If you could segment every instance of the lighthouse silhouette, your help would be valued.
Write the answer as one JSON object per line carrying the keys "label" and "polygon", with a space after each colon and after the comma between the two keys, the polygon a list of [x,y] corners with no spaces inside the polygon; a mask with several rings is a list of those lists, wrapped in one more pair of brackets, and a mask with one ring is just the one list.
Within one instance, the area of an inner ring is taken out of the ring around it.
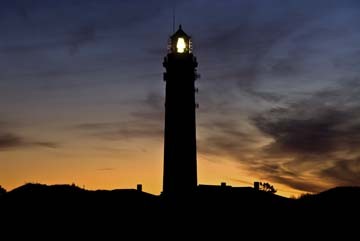
{"label": "lighthouse silhouette", "polygon": [[194,192],[197,186],[197,160],[196,137],[196,116],[195,111],[197,107],[195,100],[195,81],[198,76],[196,69],[198,65],[196,58],[192,52],[192,46],[191,37],[185,33],[180,25],[178,30],[169,38],[168,53],[164,60],[163,65],[167,71],[164,74],[164,80],[166,83],[165,111],[164,160],[163,195],[173,196],[188,195]]}

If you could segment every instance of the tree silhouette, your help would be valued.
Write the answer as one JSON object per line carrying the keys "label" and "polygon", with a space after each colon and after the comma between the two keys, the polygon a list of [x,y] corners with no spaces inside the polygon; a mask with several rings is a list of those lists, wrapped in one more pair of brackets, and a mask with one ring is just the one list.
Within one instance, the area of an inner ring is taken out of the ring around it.
{"label": "tree silhouette", "polygon": [[277,192],[277,191],[274,187],[274,186],[266,182],[264,183],[260,182],[259,185],[259,190],[271,193],[273,194]]}
{"label": "tree silhouette", "polygon": [[4,189],[0,184],[0,196],[6,193],[6,189]]}

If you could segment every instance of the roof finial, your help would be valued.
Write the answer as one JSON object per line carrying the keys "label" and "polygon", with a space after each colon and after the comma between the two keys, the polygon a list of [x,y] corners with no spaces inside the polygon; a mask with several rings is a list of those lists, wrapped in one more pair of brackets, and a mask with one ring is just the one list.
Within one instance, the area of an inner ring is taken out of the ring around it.
{"label": "roof finial", "polygon": [[182,25],[180,23],[179,28],[179,30],[182,30]]}

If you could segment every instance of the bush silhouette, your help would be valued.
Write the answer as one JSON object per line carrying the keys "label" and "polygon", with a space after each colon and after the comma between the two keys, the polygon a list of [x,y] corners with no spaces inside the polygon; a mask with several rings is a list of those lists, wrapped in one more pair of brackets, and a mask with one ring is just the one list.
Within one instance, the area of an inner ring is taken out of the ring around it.
{"label": "bush silhouette", "polygon": [[260,182],[259,185],[259,190],[271,193],[273,194],[277,192],[277,191],[274,187],[274,186],[266,182],[264,183]]}
{"label": "bush silhouette", "polygon": [[2,195],[6,193],[6,189],[4,189],[0,184],[0,195]]}

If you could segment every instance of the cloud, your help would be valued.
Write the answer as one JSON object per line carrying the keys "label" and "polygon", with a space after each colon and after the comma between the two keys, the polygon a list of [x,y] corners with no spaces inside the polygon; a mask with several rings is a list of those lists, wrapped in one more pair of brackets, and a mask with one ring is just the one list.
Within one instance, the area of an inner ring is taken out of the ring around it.
{"label": "cloud", "polygon": [[23,140],[19,137],[13,134],[7,133],[1,133],[0,136],[0,150],[3,149],[7,149],[20,146],[24,146],[24,144]]}
{"label": "cloud", "polygon": [[152,110],[156,110],[156,111],[160,110],[164,108],[164,97],[159,94],[154,92],[149,92],[144,102],[147,106],[149,106]]}
{"label": "cloud", "polygon": [[0,120],[0,151],[4,151],[22,148],[39,147],[52,148],[56,148],[60,145],[58,143],[50,141],[44,141],[42,140],[40,141],[35,138],[31,137],[26,137],[18,134],[14,131],[11,130],[18,127],[22,125],[18,122],[13,122],[6,120]]}
{"label": "cloud", "polygon": [[74,128],[80,130],[85,131],[88,135],[106,140],[121,141],[127,141],[137,139],[148,138],[152,139],[155,138],[159,138],[163,135],[163,131],[160,127],[161,125],[158,126],[152,123],[149,123],[144,120],[141,121],[137,120],[135,121],[111,122],[105,123],[107,122],[82,123],[74,126]]}
{"label": "cloud", "polygon": [[[213,31],[198,44],[207,50],[206,57],[211,54],[215,56],[210,63],[217,63],[218,72],[206,69],[208,77],[205,84],[209,86],[201,95],[207,95],[204,101],[219,108],[211,109],[212,113],[206,113],[207,122],[211,125],[222,119],[234,119],[235,123],[226,120],[224,124],[234,133],[229,133],[223,128],[208,128],[207,136],[199,140],[199,150],[205,153],[218,156],[223,155],[230,157],[259,178],[287,185],[292,188],[304,191],[319,191],[335,185],[358,185],[360,146],[360,104],[359,71],[355,67],[359,59],[358,28],[350,23],[358,20],[358,8],[348,8],[348,4],[358,6],[359,2],[349,1],[342,3],[333,1],[325,6],[319,1],[309,9],[310,1],[299,3],[294,1],[278,7],[274,2],[256,5],[249,15],[244,15],[218,31]],[[250,125],[256,129],[245,130]],[[263,10],[269,6],[269,11]],[[214,112],[223,114],[218,116]],[[248,116],[250,120],[243,120]]]}
{"label": "cloud", "polygon": [[105,168],[100,168],[96,170],[98,171],[113,171],[117,169],[115,168],[107,167]]}
{"label": "cloud", "polygon": [[131,112],[129,117],[121,121],[109,122],[100,122],[82,123],[74,125],[73,128],[77,130],[82,131],[94,137],[109,140],[120,140],[124,141],[147,138],[148,139],[157,139],[163,137],[163,114],[164,112],[163,97],[153,92],[149,92],[146,98],[138,102],[139,107],[137,111]]}
{"label": "cloud", "polygon": [[281,100],[280,104],[265,110],[259,110],[247,119],[236,113],[232,110],[220,116],[211,115],[208,119],[201,119],[199,126],[200,136],[198,142],[200,154],[211,155],[217,158],[230,158],[238,162],[241,167],[253,173],[255,178],[283,184],[295,189],[307,192],[318,192],[330,187],[341,185],[359,185],[360,165],[360,85],[357,77],[353,79],[343,79],[335,86],[314,92],[303,92],[300,98]]}
{"label": "cloud", "polygon": [[80,47],[81,47],[95,41],[96,37],[96,29],[94,25],[93,25],[87,24],[89,25],[82,26],[77,29],[74,31],[70,32],[68,38],[67,43],[69,48],[70,54],[74,54],[79,51]]}
{"label": "cloud", "polygon": [[49,148],[58,148],[59,146],[59,144],[54,142],[44,141],[37,141],[35,142],[31,142],[30,145],[37,146],[39,146]]}
{"label": "cloud", "polygon": [[[258,164],[257,169],[271,180],[283,182],[294,188],[307,191],[317,191],[325,184],[315,184],[314,180],[327,180],[328,185],[359,185],[360,165],[360,152],[359,148],[360,142],[360,100],[358,99],[359,85],[349,85],[345,82],[339,89],[320,91],[314,94],[310,98],[290,104],[287,108],[273,109],[252,118],[252,122],[261,132],[272,140],[270,144],[265,145],[260,151],[259,158],[263,159]],[[275,168],[269,170],[266,166],[266,162],[271,162]],[[289,171],[294,174],[290,176],[284,170]]]}
{"label": "cloud", "polygon": [[[269,136],[275,140],[273,144],[268,147],[268,151],[296,154],[301,154],[305,153],[312,154],[319,154],[328,153],[342,145],[345,140],[349,146],[353,144],[349,141],[360,141],[360,133],[353,133],[353,129],[347,127],[347,120],[351,117],[349,113],[338,110],[317,108],[316,111],[306,114],[306,109],[303,110],[299,109],[291,110],[290,108],[282,111],[281,115],[273,111],[262,116],[258,116],[253,119],[254,124],[265,134]],[[299,115],[301,113],[304,115]]]}
{"label": "cloud", "polygon": [[10,122],[6,121],[0,120],[0,128],[6,128],[12,125]]}
{"label": "cloud", "polygon": [[29,21],[31,13],[33,9],[39,7],[40,3],[39,1],[29,0],[30,1],[22,0],[6,0],[2,1],[2,7],[0,10],[0,14],[3,10],[5,12],[10,10],[10,12],[11,12],[25,21]]}
{"label": "cloud", "polygon": [[[122,38],[130,31],[135,27],[142,32],[142,27],[140,25],[158,17],[161,12],[169,9],[171,5],[168,1],[158,0],[151,2],[145,2],[140,0],[130,1],[63,1],[51,3],[44,1],[43,2],[30,0],[6,0],[2,5],[0,9],[0,29],[7,34],[0,49],[1,52],[12,54],[33,54],[40,51],[51,51],[64,48],[69,51],[71,55],[75,54],[83,47],[100,39],[106,38],[110,40],[114,38],[118,41],[117,37]],[[19,16],[23,21],[18,21]]]}
{"label": "cloud", "polygon": [[25,139],[22,137],[12,133],[6,132],[0,132],[0,151],[22,148],[36,147],[57,148],[58,144],[53,142],[33,141]]}
{"label": "cloud", "polygon": [[310,181],[307,179],[296,176],[294,177],[285,177],[283,173],[279,172],[278,175],[271,175],[267,176],[268,179],[276,182],[284,184],[294,189],[306,192],[311,192],[315,193],[323,191],[327,188],[323,185],[318,184],[315,182]]}
{"label": "cloud", "polygon": [[360,158],[358,157],[354,159],[344,159],[335,161],[330,167],[323,169],[320,173],[320,175],[330,178],[336,183],[340,184],[341,185],[347,185],[360,186]]}
{"label": "cloud", "polygon": [[157,138],[161,136],[162,130],[158,128],[152,123],[148,123],[145,121],[122,121],[118,122],[100,122],[86,123],[78,124],[74,126],[75,129],[84,131],[88,134],[94,137],[103,139],[108,140],[117,140],[128,141],[133,139],[150,138]]}
{"label": "cloud", "polygon": [[[292,88],[299,85],[299,89],[311,86],[314,90],[314,81],[325,83],[332,78],[326,79],[326,71],[334,66],[326,66],[328,60],[336,59],[337,73],[342,73],[343,69],[338,68],[349,68],[349,65],[355,66],[359,57],[351,52],[359,49],[357,38],[358,28],[350,23],[358,20],[358,8],[349,8],[349,6],[359,6],[359,3],[354,1],[338,2],[332,1],[330,5],[320,1],[314,4],[309,1],[278,3],[270,1],[260,3],[247,1],[233,7],[242,14],[232,14],[231,10],[227,15],[230,20],[228,25],[221,25],[221,20],[214,21],[214,31],[210,31],[206,34],[196,43],[206,62],[200,62],[200,66],[206,64],[205,68],[212,68],[208,65],[216,63],[218,72],[207,71],[206,76],[207,85],[211,85],[213,90],[218,90],[225,86],[229,89],[234,87],[253,101],[261,101],[269,104],[281,102],[290,93],[285,88]],[[285,89],[282,94],[280,88]],[[215,91],[208,91],[210,95]],[[324,79],[311,79],[315,77]],[[314,76],[316,71],[319,76]],[[303,83],[302,87],[299,83]]]}
{"label": "cloud", "polygon": [[73,127],[76,129],[87,131],[90,131],[100,129],[110,129],[116,127],[120,125],[120,123],[114,122],[94,122],[92,123],[85,123],[77,124]]}
{"label": "cloud", "polygon": [[50,41],[46,43],[29,43],[9,44],[1,48],[0,51],[1,53],[11,55],[15,55],[32,54],[36,52],[41,51],[48,49],[55,49],[60,47],[64,44],[61,42],[52,42]]}
{"label": "cloud", "polygon": [[198,131],[200,135],[198,139],[198,150],[200,154],[209,155],[213,155],[225,157],[231,157],[241,161],[246,162],[252,159],[254,153],[257,149],[259,145],[259,140],[261,140],[261,137],[257,136],[255,132],[246,128],[242,128],[242,124],[246,124],[244,122],[234,121],[230,119],[226,120],[227,119],[219,120],[214,119],[212,120],[206,120],[206,122],[199,124],[199,131]]}
{"label": "cloud", "polygon": [[0,50],[3,54],[20,55],[31,54],[48,51],[52,51],[60,49],[67,48],[70,54],[72,55],[78,52],[81,47],[83,47],[100,39],[97,33],[95,25],[91,24],[85,24],[87,25],[78,26],[72,30],[65,29],[66,34],[56,34],[56,38],[48,38],[45,36],[43,36],[44,41],[34,41],[34,40],[23,42],[17,42],[4,45]]}

